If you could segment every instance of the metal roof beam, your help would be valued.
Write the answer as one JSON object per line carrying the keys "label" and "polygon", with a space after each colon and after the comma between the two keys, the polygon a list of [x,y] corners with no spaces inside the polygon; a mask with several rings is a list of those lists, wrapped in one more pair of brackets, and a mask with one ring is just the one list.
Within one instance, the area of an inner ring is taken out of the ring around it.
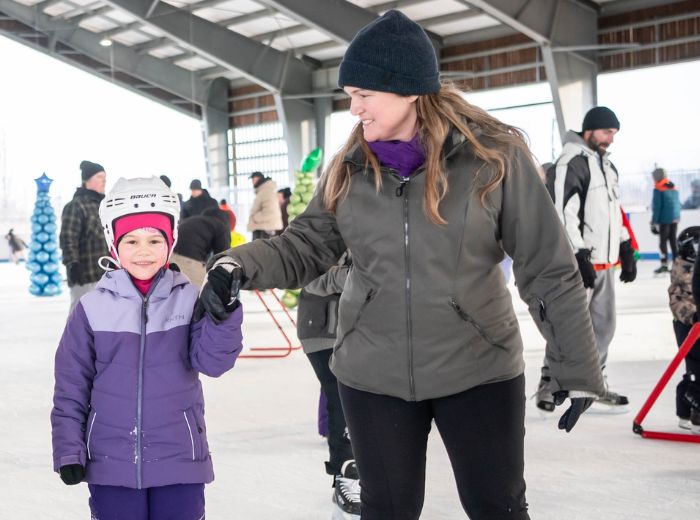
{"label": "metal roof beam", "polygon": [[304,0],[260,0],[263,4],[274,8],[293,19],[300,21],[306,26],[313,28],[325,34],[332,39],[343,44],[348,44],[360,29],[377,18],[375,14],[346,0],[326,0],[322,1]]}
{"label": "metal roof beam", "polygon": [[127,24],[118,26],[112,29],[107,30],[99,33],[102,38],[106,38],[108,39],[119,34],[124,33],[131,30],[136,30],[143,25],[139,22],[134,22]]}
{"label": "metal roof beam", "polygon": [[311,68],[306,64],[289,53],[276,50],[181,9],[161,3],[152,8],[141,0],[106,0],[108,4],[127,12],[144,23],[158,29],[174,40],[181,46],[198,54],[208,60],[235,72],[241,73],[252,81],[274,92],[284,91],[290,93],[309,92],[311,84]]}
{"label": "metal roof beam", "polygon": [[[80,28],[68,21],[58,20],[12,0],[0,0],[0,10],[17,20],[43,33],[61,43],[78,51],[84,55],[107,66],[111,63],[116,71],[120,71],[196,104],[202,105],[206,95],[206,85],[195,76],[183,69],[150,56],[142,56],[135,53],[126,46],[115,44],[110,47],[104,47],[99,44],[102,36]],[[55,56],[63,56],[62,52],[57,52],[51,49],[41,48],[46,53]]]}
{"label": "metal roof beam", "polygon": [[139,54],[144,54],[148,53],[153,50],[171,45],[173,45],[173,43],[169,38],[165,37],[161,37],[131,46],[131,50]]}
{"label": "metal roof beam", "polygon": [[260,19],[269,16],[276,14],[276,10],[269,8],[265,8],[260,10],[249,13],[243,15],[239,15],[226,19],[218,21],[217,24],[226,27],[232,25],[240,24]]}

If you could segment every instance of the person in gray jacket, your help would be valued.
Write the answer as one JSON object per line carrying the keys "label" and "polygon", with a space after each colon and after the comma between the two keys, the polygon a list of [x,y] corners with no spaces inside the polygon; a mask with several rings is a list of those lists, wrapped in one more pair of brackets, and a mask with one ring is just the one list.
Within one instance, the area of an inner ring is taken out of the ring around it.
{"label": "person in gray jacket", "polygon": [[[282,235],[229,250],[211,260],[209,265],[242,270],[244,289],[302,287],[329,269],[347,248],[353,252],[353,264],[340,299],[337,337],[330,363],[335,374],[360,476],[362,520],[411,520],[419,518],[424,500],[427,439],[434,420],[449,454],[463,508],[472,520],[501,519],[528,520],[524,478],[525,392],[523,346],[510,295],[499,266],[506,253],[511,257],[518,289],[546,340],[553,387],[559,405],[568,397],[572,403],[559,420],[559,428],[570,431],[595,396],[605,391],[584,291],[568,239],[521,133],[467,102],[454,86],[440,84],[436,54],[424,30],[398,11],[392,9],[359,31],[349,46],[339,68],[339,84],[351,98],[351,113],[360,119],[346,143],[329,164],[306,211],[294,219]],[[222,312],[212,300],[207,308],[214,316]],[[212,291],[205,283],[202,296]]]}
{"label": "person in gray jacket", "polygon": [[327,438],[330,458],[325,464],[326,473],[333,476],[334,493],[333,498],[342,511],[351,514],[360,514],[360,495],[359,478],[338,390],[337,379],[328,366],[336,336],[338,305],[352,262],[349,252],[345,252],[335,266],[303,288],[300,294],[297,315],[297,335],[319,381],[326,397],[328,418],[328,434]]}

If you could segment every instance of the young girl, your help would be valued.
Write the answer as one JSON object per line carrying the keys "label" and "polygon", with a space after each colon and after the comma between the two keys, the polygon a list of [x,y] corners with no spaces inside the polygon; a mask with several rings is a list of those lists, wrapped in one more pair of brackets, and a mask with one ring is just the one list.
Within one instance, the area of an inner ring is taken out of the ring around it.
{"label": "young girl", "polygon": [[170,268],[168,261],[177,238],[179,200],[158,178],[119,180],[100,206],[100,217],[115,269],[105,273],[95,289],[81,298],[68,320],[56,354],[54,404],[51,414],[54,469],[68,486],[87,481],[93,519],[106,520],[202,519],[204,514],[204,484],[213,481],[212,462],[207,443],[202,389],[198,372],[215,378],[232,368],[242,347],[242,310],[237,300],[240,278],[235,271],[210,272],[208,281],[227,310],[216,320],[200,311],[197,289],[182,274]]}

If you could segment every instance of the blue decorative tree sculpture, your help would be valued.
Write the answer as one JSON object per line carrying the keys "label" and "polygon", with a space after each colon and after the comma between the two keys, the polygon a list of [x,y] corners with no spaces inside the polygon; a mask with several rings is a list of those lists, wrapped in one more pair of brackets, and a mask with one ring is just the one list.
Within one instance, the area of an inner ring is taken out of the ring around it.
{"label": "blue decorative tree sculpture", "polygon": [[35,180],[37,187],[37,197],[32,218],[32,232],[30,250],[27,263],[27,267],[32,273],[30,277],[31,283],[29,289],[30,293],[36,296],[53,296],[61,293],[61,287],[62,277],[60,271],[61,254],[57,244],[56,233],[57,227],[55,214],[48,193],[52,180],[44,174]]}

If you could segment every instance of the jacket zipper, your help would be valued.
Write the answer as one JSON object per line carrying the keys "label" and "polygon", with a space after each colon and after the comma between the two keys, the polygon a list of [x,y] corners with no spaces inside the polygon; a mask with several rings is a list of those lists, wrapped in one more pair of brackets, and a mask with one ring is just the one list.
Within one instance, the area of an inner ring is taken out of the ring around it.
{"label": "jacket zipper", "polygon": [[454,298],[451,298],[450,304],[461,319],[471,324],[480,336],[486,341],[490,344],[495,346],[504,348],[503,346],[495,342],[484,330],[480,325],[475,322],[473,318],[464,311]]}
{"label": "jacket zipper", "polygon": [[409,219],[408,190],[409,178],[401,179],[401,184],[396,190],[396,197],[403,197],[404,237],[404,254],[406,274],[405,294],[406,302],[407,343],[407,354],[410,400],[415,400],[415,389],[413,369],[412,325],[411,314],[411,294],[410,296],[411,286],[410,256],[409,241]]}
{"label": "jacket zipper", "polygon": [[137,414],[136,437],[136,454],[135,454],[137,470],[137,489],[142,489],[142,411],[143,389],[143,378],[145,351],[146,327],[148,319],[147,315],[148,301],[148,295],[143,298],[143,302],[141,316],[141,334],[139,358],[139,364],[137,388]]}
{"label": "jacket zipper", "polygon": [[91,439],[91,435],[95,420],[96,416],[96,411],[93,415],[89,428],[88,433],[86,446],[88,459],[91,459],[90,444]]}
{"label": "jacket zipper", "polygon": [[189,421],[187,416],[187,412],[183,410],[183,415],[185,419],[189,433],[192,449],[192,460],[195,460],[195,447],[192,429]]}

